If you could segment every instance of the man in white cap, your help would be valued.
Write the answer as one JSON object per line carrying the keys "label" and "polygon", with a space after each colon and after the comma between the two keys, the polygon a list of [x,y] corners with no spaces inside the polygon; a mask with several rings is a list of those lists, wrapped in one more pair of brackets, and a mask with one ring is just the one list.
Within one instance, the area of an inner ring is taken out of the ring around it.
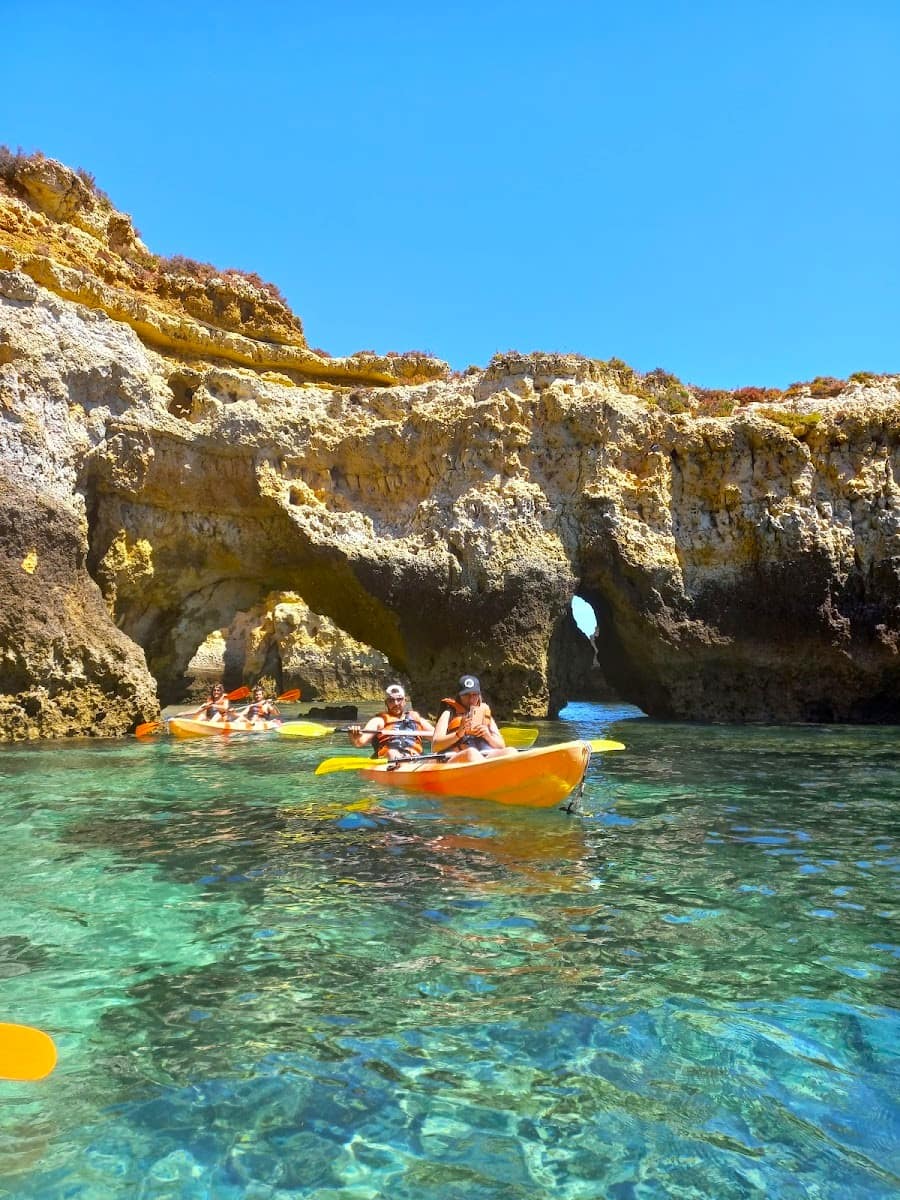
{"label": "man in white cap", "polygon": [[434,725],[414,710],[407,708],[408,700],[403,686],[395,682],[385,689],[385,709],[370,719],[364,727],[353,725],[348,728],[348,736],[353,745],[360,748],[373,744],[373,756],[392,760],[416,757],[422,754],[422,737],[431,737],[434,732]]}

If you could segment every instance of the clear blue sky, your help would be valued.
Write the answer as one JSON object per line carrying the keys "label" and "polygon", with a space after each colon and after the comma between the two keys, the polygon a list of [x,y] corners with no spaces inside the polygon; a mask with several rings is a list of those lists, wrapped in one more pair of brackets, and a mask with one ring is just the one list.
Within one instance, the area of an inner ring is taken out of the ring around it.
{"label": "clear blue sky", "polygon": [[137,225],[150,249],[258,272],[278,285],[304,322],[309,343],[335,353],[427,349],[461,369],[506,349],[576,351],[596,358],[621,357],[642,372],[659,366],[705,386],[785,385],[818,375],[900,371],[900,83],[899,0],[662,0],[555,3],[290,3],[128,4],[0,0],[4,53],[0,82],[0,141],[84,167]]}

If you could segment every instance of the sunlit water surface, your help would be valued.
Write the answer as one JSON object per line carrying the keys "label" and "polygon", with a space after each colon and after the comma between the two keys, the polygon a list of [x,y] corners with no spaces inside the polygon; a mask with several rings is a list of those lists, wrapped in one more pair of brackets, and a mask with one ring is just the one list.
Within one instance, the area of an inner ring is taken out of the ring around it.
{"label": "sunlit water surface", "polygon": [[576,705],[542,729],[542,742],[580,734],[621,738],[627,751],[593,758],[579,816],[378,792],[351,773],[314,777],[314,764],[346,743],[267,738],[2,748],[4,874],[0,883],[0,1017],[52,1032],[61,1053],[57,1070],[41,1084],[0,1083],[0,1197],[82,1200],[158,1197],[474,1200],[787,1197],[840,1200],[899,1196],[897,815],[900,810],[900,746],[896,728],[731,729],[657,724],[624,707]]}

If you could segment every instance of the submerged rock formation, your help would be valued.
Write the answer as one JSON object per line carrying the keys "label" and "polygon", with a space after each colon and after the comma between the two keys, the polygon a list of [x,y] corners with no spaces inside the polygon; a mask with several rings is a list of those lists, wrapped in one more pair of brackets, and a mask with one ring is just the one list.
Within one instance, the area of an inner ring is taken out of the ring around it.
{"label": "submerged rock formation", "polygon": [[[6,158],[0,170],[0,444],[8,482],[1,563],[8,595],[24,597],[27,619],[7,617],[0,633],[0,736],[120,731],[154,715],[154,683],[163,704],[182,698],[188,666],[215,631],[242,629],[244,651],[221,656],[229,687],[263,669],[290,687],[316,660],[311,643],[258,632],[272,619],[270,595],[290,592],[334,627],[332,678],[319,654],[317,686],[329,700],[337,683],[365,696],[381,661],[409,680],[423,709],[433,705],[462,670],[477,670],[501,715],[543,716],[558,710],[573,686],[572,595],[585,598],[598,614],[597,661],[619,693],[654,715],[709,720],[900,720],[900,391],[895,377],[860,377],[846,384],[798,387],[782,398],[730,396],[727,415],[711,415],[723,397],[577,356],[506,354],[460,377],[432,358],[361,355],[335,360],[307,348],[299,320],[258,281],[199,269],[177,284],[105,198],[58,163]],[[360,669],[350,665],[343,637],[359,642]]]}

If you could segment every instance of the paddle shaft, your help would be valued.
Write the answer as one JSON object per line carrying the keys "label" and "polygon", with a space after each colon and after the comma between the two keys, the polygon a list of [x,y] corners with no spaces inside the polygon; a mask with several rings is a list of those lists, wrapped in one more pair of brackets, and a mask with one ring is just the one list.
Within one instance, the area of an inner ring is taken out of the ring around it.
{"label": "paddle shaft", "polygon": [[[499,732],[508,745],[519,747],[529,747],[534,744],[539,734],[539,729],[527,727],[504,726],[499,728]],[[424,739],[430,739],[433,735],[420,730],[400,731],[379,730],[373,731],[369,729],[370,733],[377,733],[380,738],[406,738],[419,736]],[[350,732],[349,727],[337,727],[332,730],[336,733],[345,733]]]}

